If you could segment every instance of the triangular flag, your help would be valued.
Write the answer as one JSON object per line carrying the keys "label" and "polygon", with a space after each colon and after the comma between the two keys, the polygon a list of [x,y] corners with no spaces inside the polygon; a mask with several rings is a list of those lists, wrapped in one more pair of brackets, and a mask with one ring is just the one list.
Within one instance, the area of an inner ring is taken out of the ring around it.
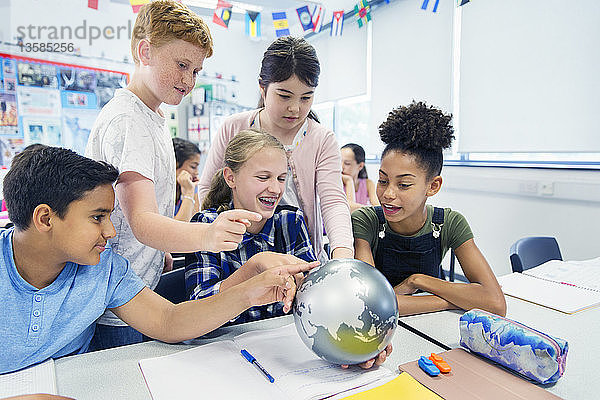
{"label": "triangular flag", "polygon": [[144,5],[149,3],[151,1],[149,0],[129,0],[130,3],[132,7],[132,9],[134,13],[138,13],[140,8]]}
{"label": "triangular flag", "polygon": [[277,37],[286,36],[290,35],[289,27],[287,19],[286,12],[282,11],[283,12],[273,12],[272,15],[275,32]]}
{"label": "triangular flag", "polygon": [[250,37],[256,38],[261,36],[261,16],[259,12],[247,11],[245,18],[245,34]]}
{"label": "triangular flag", "polygon": [[340,11],[334,11],[333,14],[331,25],[331,29],[330,36],[341,36],[342,34],[344,19],[344,11],[342,10]]}
{"label": "triangular flag", "polygon": [[[370,6],[368,5],[366,0],[361,0],[355,5],[354,10],[356,14],[357,20],[360,29],[364,25],[369,21],[371,21]],[[429,0],[424,0],[427,1]]]}
{"label": "triangular flag", "polygon": [[98,7],[98,0],[88,0],[88,8],[96,9],[97,11]]}
{"label": "triangular flag", "polygon": [[304,31],[311,30],[313,30],[312,16],[311,15],[308,6],[305,5],[296,9],[300,22]]}
{"label": "triangular flag", "polygon": [[325,11],[325,9],[321,6],[315,6],[313,10],[312,15],[313,31],[318,33],[321,29],[324,17]]}
{"label": "triangular flag", "polygon": [[[421,9],[426,10],[429,2],[429,0],[424,0],[422,4]],[[436,0],[433,8],[432,11],[433,12],[435,13],[437,10],[439,4],[439,0]]]}
{"label": "triangular flag", "polygon": [[232,4],[222,0],[218,0],[217,6],[213,15],[213,22],[225,28],[228,28],[228,25],[231,18]]}
{"label": "triangular flag", "polygon": [[462,6],[469,2],[471,0],[457,0],[458,2],[458,6]]}

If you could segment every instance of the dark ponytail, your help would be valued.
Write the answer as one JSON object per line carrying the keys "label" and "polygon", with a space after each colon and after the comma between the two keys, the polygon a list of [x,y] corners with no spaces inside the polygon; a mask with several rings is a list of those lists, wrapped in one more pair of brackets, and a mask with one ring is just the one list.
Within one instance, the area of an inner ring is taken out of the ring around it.
{"label": "dark ponytail", "polygon": [[[258,82],[260,86],[266,91],[269,85],[274,82],[281,82],[285,81],[294,75],[307,86],[314,87],[318,86],[318,82],[320,73],[320,64],[313,46],[304,39],[290,36],[285,36],[277,39],[268,47],[263,56]],[[311,110],[307,116],[319,123],[317,115]],[[264,100],[261,95],[258,106],[260,108],[264,107]]]}

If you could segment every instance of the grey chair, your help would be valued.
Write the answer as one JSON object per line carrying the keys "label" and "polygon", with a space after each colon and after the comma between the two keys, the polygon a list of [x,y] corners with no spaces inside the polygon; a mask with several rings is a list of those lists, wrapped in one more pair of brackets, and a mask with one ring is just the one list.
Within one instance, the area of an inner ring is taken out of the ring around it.
{"label": "grey chair", "polygon": [[558,243],[554,237],[526,237],[516,241],[510,248],[510,260],[513,272],[520,272],[540,265],[551,260],[563,260]]}

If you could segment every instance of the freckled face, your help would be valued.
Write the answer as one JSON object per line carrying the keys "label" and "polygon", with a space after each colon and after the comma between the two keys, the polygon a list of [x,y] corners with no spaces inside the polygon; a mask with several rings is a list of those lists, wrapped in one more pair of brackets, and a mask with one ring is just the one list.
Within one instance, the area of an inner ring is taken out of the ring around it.
{"label": "freckled face", "polygon": [[175,39],[159,47],[150,46],[150,55],[146,81],[149,89],[160,102],[172,105],[176,105],[194,88],[198,72],[202,70],[204,60],[206,56],[206,51],[199,47],[191,43],[179,39]]}

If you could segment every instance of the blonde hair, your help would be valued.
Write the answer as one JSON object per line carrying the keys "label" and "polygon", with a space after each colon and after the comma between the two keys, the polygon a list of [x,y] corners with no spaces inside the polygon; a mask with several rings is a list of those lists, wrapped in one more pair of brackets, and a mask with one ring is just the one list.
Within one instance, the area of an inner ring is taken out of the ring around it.
{"label": "blonde hair", "polygon": [[141,8],[136,19],[132,32],[131,47],[132,54],[135,64],[139,63],[136,49],[138,44],[142,39],[146,39],[154,46],[159,47],[172,40],[176,39],[180,39],[198,46],[206,51],[206,58],[211,57],[213,53],[213,41],[207,24],[197,15],[186,6],[173,0],[157,0],[149,3]]}
{"label": "blonde hair", "polygon": [[[281,150],[286,155],[285,148],[278,139],[265,132],[252,129],[247,130],[243,130],[234,136],[227,146],[224,156],[224,165],[236,173],[241,169],[243,165],[259,151],[266,148],[272,148]],[[227,184],[223,175],[223,169],[219,169],[215,174],[212,179],[209,191],[202,204],[202,209],[216,208],[218,212],[228,209],[229,205],[233,198],[232,190]]]}

